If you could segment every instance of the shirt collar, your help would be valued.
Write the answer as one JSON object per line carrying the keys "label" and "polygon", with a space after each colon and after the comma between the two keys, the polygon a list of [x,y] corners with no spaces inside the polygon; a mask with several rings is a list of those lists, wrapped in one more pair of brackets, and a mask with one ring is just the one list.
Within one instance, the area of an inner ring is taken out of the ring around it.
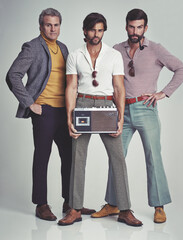
{"label": "shirt collar", "polygon": [[[102,45],[99,55],[103,55],[104,52],[105,54],[105,52],[108,47],[105,43],[102,42]],[[80,49],[81,52],[85,55],[87,55],[88,51],[87,48],[87,44],[85,43]]]}
{"label": "shirt collar", "polygon": [[[90,55],[87,49],[87,44],[85,44],[79,49],[80,51],[85,57],[89,63],[92,70],[93,70],[93,68]],[[102,46],[99,54],[97,58],[96,65],[95,67],[97,68],[97,66],[100,61],[105,53],[107,49],[108,48],[109,48],[106,44],[102,42]]]}

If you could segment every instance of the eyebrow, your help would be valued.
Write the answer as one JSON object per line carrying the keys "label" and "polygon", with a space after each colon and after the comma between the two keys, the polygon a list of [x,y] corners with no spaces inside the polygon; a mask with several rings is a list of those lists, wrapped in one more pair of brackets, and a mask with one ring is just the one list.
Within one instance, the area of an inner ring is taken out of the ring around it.
{"label": "eyebrow", "polygon": [[[131,27],[135,27],[137,26],[132,25],[130,24],[128,25]],[[142,27],[145,25],[142,24],[138,26],[137,27]]]}
{"label": "eyebrow", "polygon": [[96,29],[98,28],[93,28],[90,30],[104,30],[104,28]]}
{"label": "eyebrow", "polygon": [[54,23],[54,24],[47,22],[48,23],[44,23],[44,24],[57,25],[59,24],[60,26],[60,23]]}

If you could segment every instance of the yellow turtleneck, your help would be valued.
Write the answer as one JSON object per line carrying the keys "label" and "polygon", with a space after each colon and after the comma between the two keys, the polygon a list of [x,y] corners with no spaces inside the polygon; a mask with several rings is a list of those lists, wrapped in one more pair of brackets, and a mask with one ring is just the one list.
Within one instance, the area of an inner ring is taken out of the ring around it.
{"label": "yellow turtleneck", "polygon": [[51,57],[52,66],[51,69],[51,73],[46,86],[42,93],[41,94],[35,102],[36,103],[42,105],[49,105],[53,107],[64,107],[65,105],[65,86],[66,78],[65,80],[66,66],[65,61],[62,54],[59,46],[57,45],[56,40],[48,40],[42,32],[41,31],[41,35],[45,41],[48,47]]}

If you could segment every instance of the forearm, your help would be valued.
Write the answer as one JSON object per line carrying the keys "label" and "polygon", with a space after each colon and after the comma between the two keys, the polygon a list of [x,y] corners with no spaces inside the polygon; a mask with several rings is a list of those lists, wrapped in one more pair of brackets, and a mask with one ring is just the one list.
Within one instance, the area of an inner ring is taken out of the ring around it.
{"label": "forearm", "polygon": [[66,88],[65,96],[66,102],[67,118],[67,120],[68,124],[72,123],[72,114],[76,104],[76,91],[73,89]]}
{"label": "forearm", "polygon": [[67,120],[69,132],[70,136],[74,138],[75,139],[76,139],[82,134],[78,134],[76,129],[74,129],[72,115],[73,117],[73,111],[76,105],[77,87],[77,75],[73,74],[74,75],[67,75],[67,85],[65,95],[66,104],[67,116]]}
{"label": "forearm", "polygon": [[73,84],[73,82],[70,75],[69,77],[68,75],[67,80],[67,85],[65,93],[66,108],[67,114],[67,119],[68,125],[72,123],[72,117],[73,111],[75,107],[76,103],[77,91],[77,85],[75,84]]}
{"label": "forearm", "polygon": [[162,93],[163,91],[166,95],[166,96],[170,97],[182,83],[183,81],[183,66],[182,69],[177,70],[179,71],[174,72],[174,74],[171,80],[162,90]]}
{"label": "forearm", "polygon": [[159,44],[158,53],[158,59],[160,63],[174,73],[171,80],[162,90],[166,95],[166,96],[170,97],[178,87],[182,84],[183,80],[183,62],[179,59],[170,53],[164,48],[160,45]]}
{"label": "forearm", "polygon": [[125,102],[125,89],[123,84],[121,88],[118,88],[114,89],[114,98],[115,104],[117,108],[118,112],[118,120],[123,122],[124,118]]}

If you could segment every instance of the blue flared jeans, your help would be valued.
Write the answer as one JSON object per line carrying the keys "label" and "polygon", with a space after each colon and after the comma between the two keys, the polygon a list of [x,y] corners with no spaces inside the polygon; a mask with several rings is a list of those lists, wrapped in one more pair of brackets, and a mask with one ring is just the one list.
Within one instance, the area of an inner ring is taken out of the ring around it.
{"label": "blue flared jeans", "polygon": [[[148,201],[149,205],[154,207],[163,205],[167,204],[171,202],[171,200],[166,177],[162,161],[161,153],[160,134],[160,122],[159,120],[157,106],[156,107],[144,105],[142,101],[131,104],[125,106],[124,121],[122,136],[123,148],[125,158],[126,157],[129,144],[136,129],[140,135],[144,150],[146,163],[147,177],[148,197]],[[116,199],[114,191],[113,182],[113,176],[112,169],[109,165],[109,171],[107,188],[106,195],[105,199],[109,204],[116,205]]]}

